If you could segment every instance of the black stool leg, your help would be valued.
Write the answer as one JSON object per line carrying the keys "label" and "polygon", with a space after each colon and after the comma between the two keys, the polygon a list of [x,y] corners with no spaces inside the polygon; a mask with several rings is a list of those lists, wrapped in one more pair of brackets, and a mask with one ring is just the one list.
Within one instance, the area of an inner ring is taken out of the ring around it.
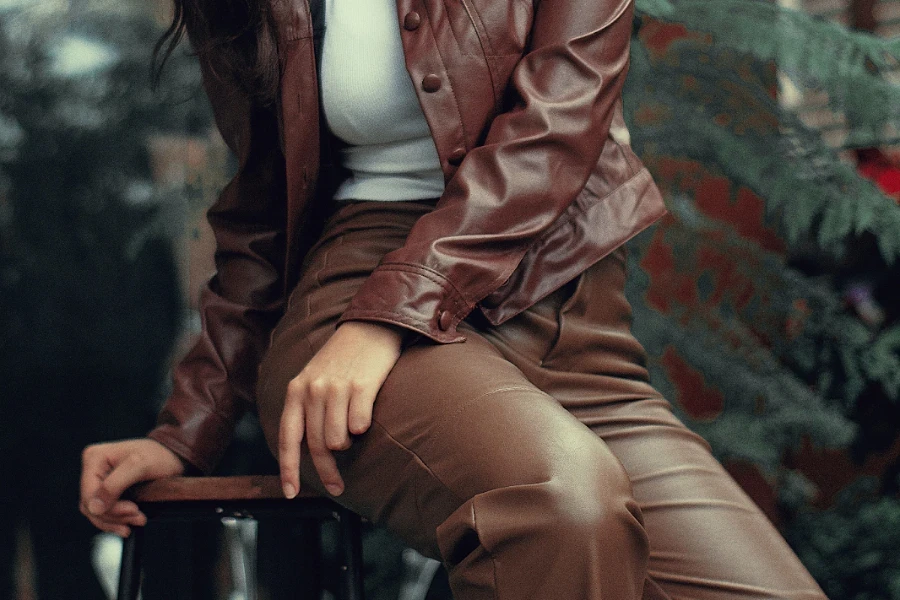
{"label": "black stool leg", "polygon": [[364,600],[362,549],[361,518],[351,511],[342,508],[339,513],[341,564],[342,575],[340,579],[340,595],[343,600]]}
{"label": "black stool leg", "polygon": [[143,538],[143,527],[132,527],[131,535],[124,540],[121,566],[118,587],[117,600],[138,600],[142,562]]}

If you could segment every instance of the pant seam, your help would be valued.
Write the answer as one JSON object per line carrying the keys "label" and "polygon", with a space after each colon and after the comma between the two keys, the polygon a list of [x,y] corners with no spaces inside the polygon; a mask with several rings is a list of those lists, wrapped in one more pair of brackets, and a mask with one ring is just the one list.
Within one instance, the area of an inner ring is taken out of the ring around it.
{"label": "pant seam", "polygon": [[[395,437],[380,423],[373,420],[373,424],[377,426],[396,446],[413,457],[416,461],[451,497],[459,505],[466,504],[463,499],[452,491],[449,487],[425,462],[417,453],[402,443]],[[479,539],[479,546],[487,555],[491,563],[493,583],[492,595],[495,600],[499,600],[499,587],[497,571],[497,561],[490,550]],[[476,503],[474,499],[471,505],[472,517],[472,525],[476,535],[479,529]],[[422,510],[417,493],[415,500],[416,508],[419,514],[419,520],[422,521]],[[458,568],[457,564],[452,568]],[[444,566],[447,567],[446,560]]]}
{"label": "pant seam", "polygon": [[437,421],[436,426],[439,426],[456,417],[472,404],[499,393],[511,391],[520,391],[547,395],[536,387],[531,387],[520,385],[507,385],[484,393],[467,400],[457,407],[454,411]]}
{"label": "pant seam", "polygon": [[[444,482],[416,452],[401,442],[381,423],[373,418],[373,425],[377,426],[395,445],[412,456],[416,461],[450,496],[457,505],[463,505],[466,501],[457,494]],[[493,577],[493,597],[498,600],[499,587],[497,577],[497,562],[490,550],[479,539],[479,545],[488,556],[491,562]],[[523,386],[507,386],[478,396],[468,401],[453,414],[457,414],[467,405],[473,402],[484,398],[498,392],[514,390],[535,391]],[[473,500],[471,507],[473,528],[477,535],[478,529],[478,521],[476,504]],[[422,511],[417,493],[415,503],[421,523],[422,517]]]}
{"label": "pant seam", "polygon": [[[390,432],[383,424],[373,419],[372,424],[376,426],[397,446],[405,452],[411,455],[416,461],[441,487],[447,491],[454,500],[460,504],[465,502],[455,493],[449,487],[430,467],[416,452],[401,442],[394,436]],[[418,496],[416,499],[416,506],[419,507]],[[421,509],[419,509],[420,513],[421,516]]]}
{"label": "pant seam", "polygon": [[321,279],[321,275],[329,266],[330,255],[337,247],[343,244],[345,237],[344,233],[337,237],[325,251],[322,260],[322,266],[315,272],[314,279],[317,285],[320,289],[324,285]]}
{"label": "pant seam", "polygon": [[[498,580],[497,569],[497,562],[492,553],[482,542],[479,535],[479,545],[487,555],[491,562],[493,578],[493,596],[495,600],[499,600],[499,592],[500,588]],[[477,507],[475,501],[472,504],[472,519],[473,527],[477,535],[479,530],[478,525]]]}

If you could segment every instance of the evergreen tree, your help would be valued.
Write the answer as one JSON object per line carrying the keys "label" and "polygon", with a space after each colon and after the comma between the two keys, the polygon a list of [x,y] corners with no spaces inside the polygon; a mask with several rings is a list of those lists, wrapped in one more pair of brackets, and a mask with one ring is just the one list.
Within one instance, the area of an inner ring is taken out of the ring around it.
{"label": "evergreen tree", "polygon": [[[894,454],[878,481],[859,494],[858,483],[822,512],[815,482],[790,464],[802,446],[838,448],[859,462],[896,444],[900,398],[900,323],[897,316],[900,244],[900,207],[859,174],[847,158],[850,150],[896,144],[900,135],[900,87],[892,77],[900,62],[900,39],[878,39],[764,0],[638,0],[631,72],[626,93],[626,110],[635,148],[664,190],[670,214],[660,227],[636,239],[629,293],[636,311],[635,332],[649,350],[654,381],[674,402],[684,421],[707,438],[720,459],[753,463],[778,491],[780,522],[804,561],[834,599],[900,599],[900,570],[888,550],[900,546],[900,504],[896,497],[900,461]],[[848,129],[842,148],[833,148],[782,99],[778,87],[788,85],[821,95]],[[861,282],[884,307],[875,321],[848,305],[848,288]]]}

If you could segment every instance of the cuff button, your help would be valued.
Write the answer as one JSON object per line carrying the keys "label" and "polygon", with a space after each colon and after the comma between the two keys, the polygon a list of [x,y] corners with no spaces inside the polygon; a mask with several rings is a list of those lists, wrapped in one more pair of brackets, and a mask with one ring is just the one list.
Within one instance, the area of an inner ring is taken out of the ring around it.
{"label": "cuff button", "polygon": [[438,325],[439,329],[443,331],[447,331],[450,329],[452,322],[452,314],[448,311],[444,310],[439,313],[438,321]]}
{"label": "cuff button", "polygon": [[447,161],[450,165],[455,166],[459,166],[462,162],[466,155],[466,151],[465,148],[459,147],[454,149],[448,157]]}

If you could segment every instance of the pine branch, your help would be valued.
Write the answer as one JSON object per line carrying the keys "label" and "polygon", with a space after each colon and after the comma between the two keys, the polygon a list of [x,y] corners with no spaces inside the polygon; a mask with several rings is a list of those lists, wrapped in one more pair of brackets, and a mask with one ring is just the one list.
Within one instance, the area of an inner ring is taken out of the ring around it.
{"label": "pine branch", "polygon": [[856,600],[900,600],[900,555],[896,551],[900,526],[900,500],[894,497],[880,497],[877,481],[871,478],[861,478],[842,491],[833,507],[823,511],[803,510],[788,525],[786,536],[801,559],[831,599],[846,598]]}
{"label": "pine branch", "polygon": [[[866,145],[876,145],[874,138],[885,134],[885,125],[892,124],[895,137],[900,118],[900,85],[886,79],[885,75],[900,68],[900,38],[884,39],[865,33],[853,31],[834,23],[766,1],[753,0],[637,0],[637,12],[660,20],[682,24],[692,31],[712,34],[715,47],[732,49],[753,56],[762,61],[773,61],[781,72],[803,87],[817,87],[827,92],[832,106],[847,114],[851,129],[867,129]],[[855,143],[862,143],[862,133],[858,130]],[[761,22],[772,25],[760,28]]]}
{"label": "pine branch", "polygon": [[[681,417],[710,443],[718,457],[748,460],[757,464],[770,474],[776,474],[785,451],[797,447],[805,437],[827,447],[841,447],[852,439],[854,428],[832,403],[819,396],[783,366],[759,344],[748,344],[737,348],[725,342],[725,338],[747,334],[738,322],[725,320],[712,327],[701,319],[692,319],[686,326],[638,304],[635,309],[636,332],[652,356],[659,356],[671,345],[688,363],[702,368],[705,381],[722,392],[725,402],[723,411],[711,422],[696,422],[680,411]],[[653,370],[657,386],[664,372],[657,364]],[[672,385],[664,386],[671,396]]]}
{"label": "pine branch", "polygon": [[900,400],[900,324],[880,333],[859,356],[860,367],[871,380],[879,381],[890,399],[896,401]]}
{"label": "pine branch", "polygon": [[[844,415],[844,404],[825,399],[800,378],[769,348],[764,345],[756,331],[744,324],[746,316],[729,301],[721,300],[712,305],[692,306],[672,305],[665,315],[650,308],[643,299],[643,292],[649,287],[647,277],[638,262],[641,252],[632,253],[628,291],[635,312],[634,331],[652,357],[661,357],[669,347],[674,348],[682,359],[703,373],[705,381],[720,392],[724,399],[723,411],[710,423],[693,421],[682,411],[681,416],[697,431],[711,442],[718,456],[752,460],[771,474],[777,473],[784,451],[797,445],[805,434],[825,446],[840,446],[851,440],[853,429]],[[657,358],[651,361],[654,383],[674,400],[679,391],[673,387]],[[683,260],[691,262],[692,251],[667,235],[667,243],[677,249]],[[682,229],[681,233],[694,239],[710,239],[701,232]],[[760,278],[776,280],[776,266],[773,262]],[[635,244],[646,245],[648,236],[640,236]],[[667,226],[667,234],[679,229],[676,224]],[[695,265],[689,264],[685,267],[691,272],[698,272]]]}
{"label": "pine branch", "polygon": [[[683,272],[702,273],[696,259],[702,251],[726,257],[744,282],[741,286],[732,279],[724,295],[716,295],[716,303],[676,307],[673,316],[680,319],[685,315],[706,314],[720,321],[733,316],[747,325],[747,334],[743,336],[744,343],[756,345],[765,343],[784,368],[792,370],[816,388],[820,394],[841,399],[848,414],[869,382],[878,382],[890,397],[897,400],[900,395],[900,326],[875,334],[856,317],[846,313],[839,293],[831,287],[829,280],[809,277],[787,266],[783,255],[764,250],[757,244],[741,236],[725,223],[706,216],[687,198],[677,196],[669,201],[669,210],[675,220],[667,226],[665,241],[670,247],[677,248]],[[753,297],[741,304],[736,298],[753,292]],[[766,297],[761,298],[757,290],[764,291]],[[840,368],[840,376],[836,376],[835,368]]]}
{"label": "pine branch", "polygon": [[686,157],[717,166],[736,183],[745,185],[767,200],[768,213],[779,218],[788,242],[795,245],[813,234],[822,248],[831,249],[843,243],[849,235],[871,230],[885,259],[889,263],[900,257],[900,208],[837,156],[820,138],[794,115],[783,110],[759,81],[747,80],[741,59],[732,53],[711,48],[702,54],[696,49],[682,48],[675,59],[658,68],[651,61],[646,48],[635,47],[632,53],[632,75],[627,92],[626,117],[632,125],[633,145],[652,167],[654,155]]}

